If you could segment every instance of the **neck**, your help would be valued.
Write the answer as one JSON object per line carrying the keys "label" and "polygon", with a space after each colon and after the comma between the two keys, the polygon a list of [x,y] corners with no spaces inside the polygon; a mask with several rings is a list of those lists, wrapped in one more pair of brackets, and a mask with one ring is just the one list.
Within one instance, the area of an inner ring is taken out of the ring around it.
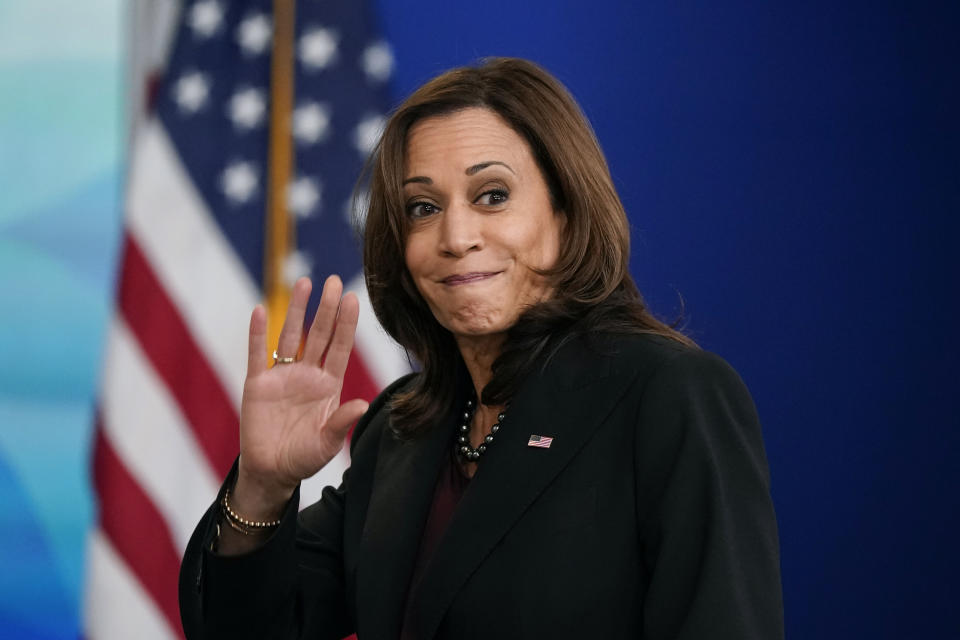
{"label": "neck", "polygon": [[[474,387],[477,404],[469,431],[470,446],[476,448],[481,444],[500,412],[505,408],[501,405],[492,406],[483,404],[480,400],[482,391],[492,377],[492,364],[500,354],[504,338],[503,334],[486,336],[456,336],[456,342]],[[476,461],[470,462],[461,459],[460,463],[468,477],[472,477],[476,469]]]}
{"label": "neck", "polygon": [[469,374],[475,391],[475,396],[479,402],[483,388],[487,385],[492,377],[492,365],[500,353],[504,338],[502,334],[481,336],[456,336],[457,345]]}

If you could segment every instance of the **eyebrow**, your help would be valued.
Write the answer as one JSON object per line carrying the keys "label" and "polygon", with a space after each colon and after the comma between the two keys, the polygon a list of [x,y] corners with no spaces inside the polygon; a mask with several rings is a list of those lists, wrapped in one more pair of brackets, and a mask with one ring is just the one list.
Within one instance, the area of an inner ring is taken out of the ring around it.
{"label": "eyebrow", "polygon": [[[516,175],[513,169],[505,163],[500,161],[486,161],[468,167],[465,171],[466,175],[471,176],[493,165],[499,165],[504,167],[512,173]],[[402,186],[412,183],[418,183],[430,185],[433,183],[431,178],[424,176],[415,176],[406,179],[402,182]]]}
{"label": "eyebrow", "polygon": [[485,162],[479,163],[467,168],[465,172],[466,175],[471,176],[493,165],[499,165],[504,167],[516,175],[512,168],[504,162],[498,161],[487,161]]}

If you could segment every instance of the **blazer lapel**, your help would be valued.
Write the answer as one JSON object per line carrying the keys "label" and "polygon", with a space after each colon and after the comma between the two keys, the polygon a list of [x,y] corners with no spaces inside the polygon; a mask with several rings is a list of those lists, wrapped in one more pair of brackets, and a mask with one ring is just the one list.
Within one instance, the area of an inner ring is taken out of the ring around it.
{"label": "blazer lapel", "polygon": [[[630,379],[611,370],[608,359],[586,349],[581,340],[576,340],[557,354],[547,369],[533,374],[515,396],[508,410],[503,427],[483,459],[425,573],[415,596],[412,623],[415,637],[423,640],[433,638],[446,612],[458,591],[499,541],[584,445],[628,386]],[[528,447],[530,435],[554,437],[550,449]]]}
{"label": "blazer lapel", "polygon": [[401,441],[387,432],[382,437],[373,486],[362,536],[357,571],[357,615],[359,623],[358,636],[362,638],[398,638],[403,617],[405,597],[418,552],[423,529],[432,500],[442,457],[452,445],[452,430],[438,428],[413,441]]}

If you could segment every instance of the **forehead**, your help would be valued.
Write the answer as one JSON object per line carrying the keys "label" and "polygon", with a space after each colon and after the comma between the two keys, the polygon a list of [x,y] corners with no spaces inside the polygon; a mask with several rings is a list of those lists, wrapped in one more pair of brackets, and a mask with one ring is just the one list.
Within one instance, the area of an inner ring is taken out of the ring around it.
{"label": "forehead", "polygon": [[521,165],[526,161],[532,161],[532,157],[524,139],[519,135],[495,112],[484,108],[470,108],[448,114],[426,118],[415,123],[409,131],[406,142],[404,162],[407,175],[413,175],[423,171],[447,168],[460,170],[477,162],[496,160]]}

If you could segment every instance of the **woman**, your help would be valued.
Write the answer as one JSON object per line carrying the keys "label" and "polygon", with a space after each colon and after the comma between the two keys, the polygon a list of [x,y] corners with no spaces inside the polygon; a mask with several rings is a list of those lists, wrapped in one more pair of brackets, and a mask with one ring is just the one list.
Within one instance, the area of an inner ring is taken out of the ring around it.
{"label": "woman", "polygon": [[[188,546],[181,573],[181,609],[188,638],[340,638],[356,631],[360,638],[775,638],[783,635],[776,527],[759,424],[749,394],[731,368],[649,314],[628,273],[628,224],[597,142],[573,99],[556,80],[528,61],[499,59],[441,75],[417,91],[392,116],[371,162],[371,195],[364,236],[364,264],[370,300],[383,327],[422,364],[422,371],[391,384],[369,408],[356,399],[340,405],[339,393],[358,315],[357,301],[334,276],[327,280],[300,359],[297,354],[310,286],[305,279],[296,284],[272,368],[265,367],[265,312],[259,307],[253,312],[240,428],[241,456]],[[350,425],[359,419],[351,441],[352,466],[340,487],[297,516],[297,484],[333,459]]]}

